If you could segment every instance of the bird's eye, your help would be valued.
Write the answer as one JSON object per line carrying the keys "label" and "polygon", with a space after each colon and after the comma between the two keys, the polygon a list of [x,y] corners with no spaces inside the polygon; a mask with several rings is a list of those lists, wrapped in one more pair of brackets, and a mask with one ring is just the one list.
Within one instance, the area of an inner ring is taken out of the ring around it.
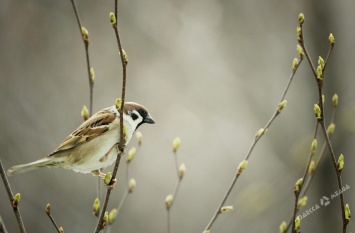
{"label": "bird's eye", "polygon": [[131,114],[132,119],[135,120],[138,118],[138,115],[133,112]]}

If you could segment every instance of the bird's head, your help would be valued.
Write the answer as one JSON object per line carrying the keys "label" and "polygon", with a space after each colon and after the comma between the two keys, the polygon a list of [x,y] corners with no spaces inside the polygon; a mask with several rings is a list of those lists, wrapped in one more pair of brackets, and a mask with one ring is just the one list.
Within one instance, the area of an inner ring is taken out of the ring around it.
{"label": "bird's head", "polygon": [[131,102],[125,102],[123,112],[124,110],[124,115],[125,115],[127,119],[133,127],[134,131],[135,130],[141,125],[144,123],[153,124],[155,124],[155,122],[148,112],[148,110],[143,106],[137,103]]}

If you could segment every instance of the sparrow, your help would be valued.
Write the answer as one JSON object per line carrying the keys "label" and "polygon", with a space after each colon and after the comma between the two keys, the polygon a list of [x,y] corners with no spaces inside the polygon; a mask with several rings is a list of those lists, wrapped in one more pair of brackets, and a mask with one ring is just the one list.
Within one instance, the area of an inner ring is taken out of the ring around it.
{"label": "sparrow", "polygon": [[[83,173],[91,173],[96,176],[105,177],[105,173],[101,173],[100,169],[104,168],[112,164],[116,159],[119,152],[118,145],[120,141],[120,113],[115,104],[113,106],[100,110],[84,122],[62,142],[56,150],[47,156],[43,158],[30,163],[11,167],[7,172],[9,176],[22,173],[44,167],[56,167],[68,169]],[[125,141],[125,146],[127,145],[137,128],[144,123],[153,124],[155,123],[154,119],[150,116],[146,108],[139,104],[132,102],[125,102],[123,109],[123,114]]]}

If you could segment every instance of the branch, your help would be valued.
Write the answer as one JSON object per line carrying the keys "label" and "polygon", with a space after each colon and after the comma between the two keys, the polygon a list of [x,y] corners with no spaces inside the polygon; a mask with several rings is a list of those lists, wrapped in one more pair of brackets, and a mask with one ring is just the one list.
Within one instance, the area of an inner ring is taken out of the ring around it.
{"label": "branch", "polygon": [[242,172],[245,168],[249,158],[251,155],[255,146],[260,139],[265,133],[268,129],[277,116],[281,113],[282,109],[285,107],[286,103],[285,97],[295,74],[297,70],[303,59],[303,56],[300,56],[300,60],[299,60],[295,58],[293,62],[293,64],[292,71],[287,84],[285,88],[278,106],[275,112],[263,128],[262,128],[257,132],[253,142],[252,143],[249,150],[246,155],[244,161],[242,161],[238,167],[236,175],[233,178],[228,189],[221,202],[217,208],[213,216],[210,221],[205,228],[204,232],[209,232],[210,229],[214,223],[217,218],[222,212],[221,210],[230,194],[238,179]]}
{"label": "branch", "polygon": [[[117,25],[117,0],[115,0],[115,10],[116,14],[110,13],[110,20],[115,33],[120,53],[121,62],[123,71],[122,86],[122,91],[120,113],[120,141],[118,146],[119,150],[112,175],[111,179],[111,183],[115,183],[114,182],[120,163],[121,157],[124,153],[125,144],[123,128],[123,110],[125,101],[126,79],[126,68],[128,61],[127,56],[122,47],[118,30]],[[112,186],[107,188],[103,207],[100,214],[97,225],[95,229],[95,233],[100,232],[103,228],[103,221],[110,195],[113,187]]]}
{"label": "branch", "polygon": [[45,211],[47,215],[51,221],[58,233],[62,233],[64,232],[62,227],[58,227],[58,226],[55,221],[51,214],[51,207],[49,203],[46,206],[46,207]]}
{"label": "branch", "polygon": [[6,174],[2,163],[0,158],[0,173],[6,190],[12,207],[19,227],[21,233],[25,233],[26,232],[22,219],[18,206],[19,202],[19,194],[15,195],[18,196],[18,200],[15,200]]}

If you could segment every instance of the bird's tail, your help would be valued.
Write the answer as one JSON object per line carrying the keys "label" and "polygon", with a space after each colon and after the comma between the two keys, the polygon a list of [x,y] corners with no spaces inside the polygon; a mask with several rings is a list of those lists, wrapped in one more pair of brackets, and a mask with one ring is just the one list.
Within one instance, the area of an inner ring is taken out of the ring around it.
{"label": "bird's tail", "polygon": [[53,166],[54,165],[53,161],[50,157],[46,157],[44,158],[30,163],[19,165],[17,165],[10,168],[7,172],[8,176],[12,176],[14,174],[19,174],[37,169],[43,167],[49,166]]}

